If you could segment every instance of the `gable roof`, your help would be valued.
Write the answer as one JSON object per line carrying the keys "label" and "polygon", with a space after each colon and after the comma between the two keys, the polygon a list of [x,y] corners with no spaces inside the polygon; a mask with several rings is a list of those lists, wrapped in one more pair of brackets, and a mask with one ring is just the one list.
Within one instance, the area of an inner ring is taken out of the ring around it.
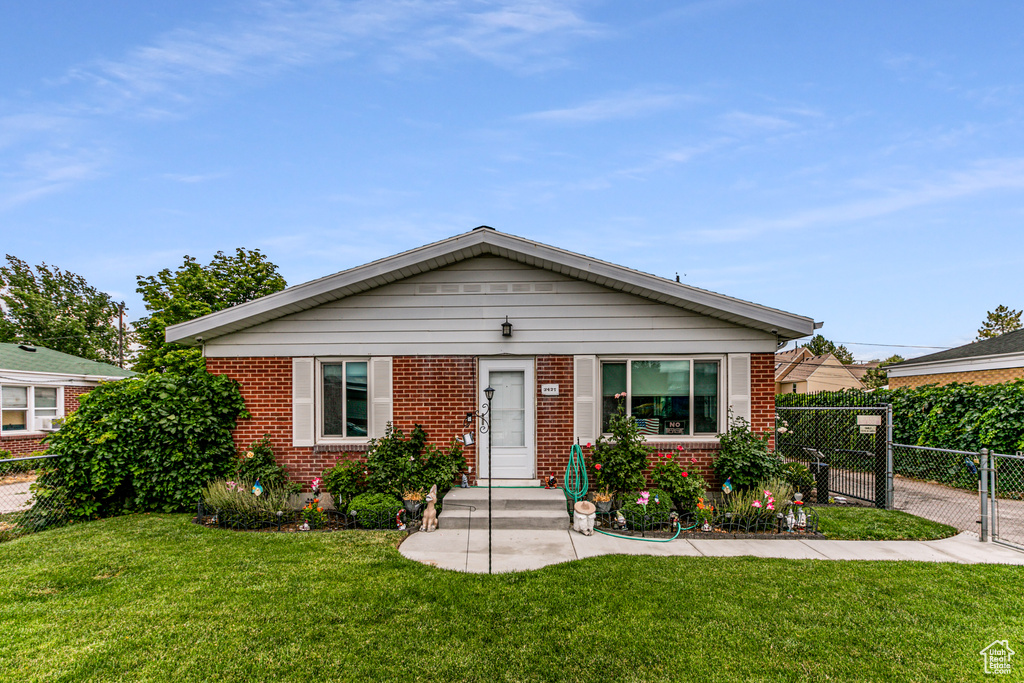
{"label": "gable roof", "polygon": [[486,225],[466,233],[286,289],[271,295],[166,328],[166,341],[194,346],[212,338],[239,331],[290,314],[305,310],[482,255],[498,256],[560,274],[769,333],[776,331],[781,341],[809,336],[817,326],[813,319],[719,294],[512,235],[501,233]]}
{"label": "gable roof", "polygon": [[109,364],[86,359],[40,346],[21,345],[3,342],[0,346],[0,371],[34,372],[104,378],[122,378],[132,376],[136,373]]}
{"label": "gable roof", "polygon": [[1024,329],[1002,334],[997,337],[971,343],[958,347],[919,357],[887,366],[887,371],[896,368],[910,368],[919,365],[942,361],[947,361],[1012,354],[1024,353]]}

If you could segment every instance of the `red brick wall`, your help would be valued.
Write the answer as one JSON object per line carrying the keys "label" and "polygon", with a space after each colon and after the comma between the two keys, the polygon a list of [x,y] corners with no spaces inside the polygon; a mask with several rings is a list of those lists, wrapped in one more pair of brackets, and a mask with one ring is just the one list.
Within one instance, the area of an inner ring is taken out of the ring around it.
{"label": "red brick wall", "polygon": [[[573,405],[574,389],[573,356],[539,356],[536,360],[536,452],[537,476],[544,480],[553,472],[562,484],[573,441],[574,422]],[[559,396],[541,396],[541,384],[559,384]]]}
{"label": "red brick wall", "polygon": [[[342,458],[361,457],[366,447],[339,445],[297,448],[291,446],[291,358],[208,358],[207,367],[211,373],[229,375],[239,382],[251,418],[240,420],[235,433],[236,446],[242,451],[264,434],[269,434],[278,461],[288,467],[291,478],[306,483]],[[469,356],[406,356],[393,358],[393,424],[408,435],[416,423],[422,425],[435,445],[447,449],[453,438],[461,434],[464,415],[477,408],[477,358]],[[562,481],[573,437],[573,356],[539,356],[536,360],[536,436],[538,477],[545,478],[552,472]],[[751,426],[757,433],[774,430],[774,354],[751,354]],[[696,459],[694,466],[710,483],[715,480],[710,466],[717,454],[717,442],[691,442],[682,444],[685,457]],[[475,476],[478,472],[476,446],[470,446],[464,452]],[[559,384],[559,397],[540,396],[541,384]],[[677,443],[651,443],[654,453],[678,449]]]}
{"label": "red brick wall", "polygon": [[775,382],[774,375],[775,355],[771,353],[751,354],[751,430],[758,434],[765,432],[771,434],[770,448],[774,448],[775,410]]}
{"label": "red brick wall", "polygon": [[[41,442],[45,435],[38,435],[12,436],[6,436],[0,435],[0,450],[10,451],[13,457],[23,457],[37,451],[46,451]],[[87,393],[94,387],[66,386],[64,390],[64,416],[69,415],[77,410],[79,406],[79,397],[83,394]]]}
{"label": "red brick wall", "polygon": [[[427,432],[429,442],[447,450],[455,437],[462,435],[465,414],[477,410],[477,358],[470,356],[402,356],[393,358],[393,424],[408,436],[417,423]],[[463,448],[468,465],[473,466],[473,475],[478,474],[475,445]]]}

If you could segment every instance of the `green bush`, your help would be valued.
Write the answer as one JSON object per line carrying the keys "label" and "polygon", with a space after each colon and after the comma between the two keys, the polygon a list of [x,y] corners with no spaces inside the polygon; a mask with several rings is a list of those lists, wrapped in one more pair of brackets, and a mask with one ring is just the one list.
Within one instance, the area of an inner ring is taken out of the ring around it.
{"label": "green bush", "polygon": [[790,462],[782,464],[780,475],[794,490],[799,492],[805,496],[809,496],[810,493],[815,486],[815,477],[807,466],[799,462]]}
{"label": "green bush", "polygon": [[652,480],[658,487],[669,495],[681,513],[687,513],[696,514],[698,500],[705,496],[707,485],[700,473],[692,469],[693,462],[686,462],[686,456],[680,453],[657,454],[652,471]]}
{"label": "green bush", "polygon": [[620,511],[631,526],[638,526],[645,516],[650,518],[650,524],[668,522],[673,506],[671,497],[666,491],[658,489],[649,489],[648,494],[648,503],[645,507],[638,502],[642,492],[636,492],[626,495]]}
{"label": "green bush", "polygon": [[366,466],[363,462],[356,460],[340,460],[332,467],[325,470],[322,475],[324,489],[332,494],[335,509],[340,511],[347,510],[353,498],[365,491],[367,486],[366,479]]}
{"label": "green bush", "polygon": [[301,488],[300,483],[288,481],[286,467],[277,463],[275,459],[270,441],[269,435],[264,435],[261,439],[253,443],[247,451],[240,454],[235,478],[241,481],[254,482],[258,480],[264,487],[277,488],[286,488],[292,493],[297,493]]}
{"label": "green bush", "polygon": [[102,384],[80,398],[80,408],[66,419],[61,429],[47,438],[49,455],[58,455],[45,466],[59,473],[53,486],[47,493],[66,501],[71,518],[89,518],[134,511],[180,511],[192,508],[207,482],[234,474],[237,456],[231,433],[239,417],[246,415],[237,382],[227,377],[198,372],[186,376],[153,374]]}
{"label": "green bush", "polygon": [[361,494],[355,497],[349,505],[349,513],[355,515],[357,525],[362,528],[390,528],[396,514],[402,509],[403,505],[395,496],[384,493],[370,493]]}
{"label": "green bush", "polygon": [[644,472],[648,465],[648,458],[650,451],[635,419],[631,416],[625,414],[624,402],[620,399],[617,412],[611,416],[609,425],[610,437],[600,436],[594,446],[588,465],[588,476],[613,491],[619,493],[641,489],[646,483]]}
{"label": "green bush", "polygon": [[402,431],[388,422],[384,437],[371,440],[365,466],[368,473],[366,481],[368,492],[388,493],[400,498],[407,492],[428,490],[437,484],[439,497],[451,488],[455,474],[466,466],[460,443],[454,441],[447,452],[427,443],[427,433],[417,424],[407,440]]}
{"label": "green bush", "polygon": [[720,435],[720,451],[712,467],[722,481],[731,479],[734,486],[740,488],[748,488],[780,474],[782,462],[781,458],[769,451],[770,434],[766,433],[760,436],[753,433],[746,419],[731,417],[730,428],[726,433]]}

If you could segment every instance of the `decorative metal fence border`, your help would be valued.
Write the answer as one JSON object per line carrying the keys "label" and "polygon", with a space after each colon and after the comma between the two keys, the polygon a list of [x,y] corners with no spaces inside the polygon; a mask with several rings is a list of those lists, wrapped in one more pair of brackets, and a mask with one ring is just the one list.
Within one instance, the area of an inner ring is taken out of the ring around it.
{"label": "decorative metal fence border", "polygon": [[242,531],[280,532],[285,533],[311,531],[327,532],[359,529],[376,530],[401,530],[412,533],[418,529],[422,520],[423,506],[414,506],[411,510],[396,504],[394,511],[351,511],[347,513],[332,509],[323,509],[321,523],[310,524],[304,520],[302,510],[291,509],[262,514],[240,514],[232,511],[205,508],[203,501],[198,500],[193,522],[203,526]]}
{"label": "decorative metal fence border", "polygon": [[[789,507],[793,507],[795,516],[798,511],[797,507],[788,505],[781,511],[765,510],[761,512],[743,515],[726,511],[719,511],[707,516],[708,525],[713,532],[735,535],[748,534],[759,537],[789,533],[786,521],[786,513]],[[599,513],[595,514],[596,528],[628,532],[642,537],[672,535],[675,531],[672,515],[668,513],[661,515],[611,512]],[[803,506],[806,521],[804,526],[793,531],[803,535],[817,535],[819,531],[819,515],[812,506]],[[689,513],[676,517],[683,531],[707,533],[702,530],[703,514],[699,520],[695,515]]]}

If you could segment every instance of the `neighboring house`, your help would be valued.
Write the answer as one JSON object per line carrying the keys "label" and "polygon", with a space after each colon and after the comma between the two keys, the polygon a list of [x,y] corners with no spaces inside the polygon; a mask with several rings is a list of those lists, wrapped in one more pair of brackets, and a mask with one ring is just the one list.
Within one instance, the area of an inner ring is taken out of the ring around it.
{"label": "neighboring house", "polygon": [[997,384],[1024,377],[1024,329],[958,347],[916,358],[886,367],[890,388],[917,387],[930,384],[944,385],[956,382],[983,385]]}
{"label": "neighboring house", "polygon": [[791,393],[815,393],[821,391],[837,391],[850,388],[865,388],[850,366],[842,364],[832,353],[815,356],[805,347],[799,348],[775,354],[775,390],[776,394]]}
{"label": "neighboring house", "polygon": [[494,479],[532,481],[553,473],[561,480],[573,442],[594,443],[622,393],[627,410],[643,419],[648,442],[660,449],[682,446],[708,470],[730,411],[751,421],[758,432],[772,431],[774,416],[772,369],[777,341],[806,337],[816,328],[812,319],[725,296],[483,227],[454,237],[300,285],[166,329],[167,341],[202,346],[209,372],[229,375],[239,381],[251,417],[240,422],[234,436],[240,448],[269,433],[277,456],[295,479],[307,481],[342,457],[356,457],[367,451],[369,438],[382,436],[389,421],[407,433],[417,423],[425,427],[432,442],[445,445],[464,432],[464,418],[482,406],[486,386],[494,387],[489,435],[472,428],[476,443],[464,449],[475,476],[488,477],[486,457],[489,440],[493,440]]}
{"label": "neighboring house", "polygon": [[85,359],[39,346],[0,343],[0,450],[10,451],[14,456],[26,455],[41,448],[40,441],[49,432],[54,431],[52,421],[65,416],[77,409],[79,397],[104,381],[115,381],[135,374],[108,364]]}

